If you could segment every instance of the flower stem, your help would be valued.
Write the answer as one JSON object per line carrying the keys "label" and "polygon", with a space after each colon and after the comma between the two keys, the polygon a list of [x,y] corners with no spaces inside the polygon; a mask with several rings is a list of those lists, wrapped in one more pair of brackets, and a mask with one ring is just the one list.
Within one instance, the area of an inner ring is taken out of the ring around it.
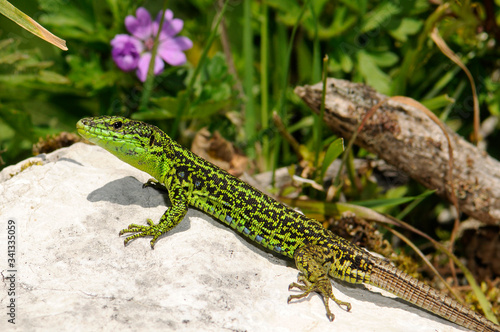
{"label": "flower stem", "polygon": [[154,69],[157,51],[159,43],[159,38],[165,19],[165,15],[167,8],[167,0],[165,0],[163,5],[163,9],[157,34],[154,41],[153,47],[151,53],[151,58],[148,69],[147,77],[145,82],[143,91],[140,102],[139,108],[139,112],[147,110],[147,105],[152,92],[154,79]]}
{"label": "flower stem", "polygon": [[[245,104],[245,134],[247,139],[255,137],[256,133],[256,120],[255,107],[253,92],[254,79],[253,58],[253,38],[251,22],[252,16],[252,12],[251,8],[252,2],[251,0],[244,0],[244,6],[243,41],[244,75],[244,80]],[[254,145],[248,145],[246,151],[249,158],[255,158],[255,152]]]}

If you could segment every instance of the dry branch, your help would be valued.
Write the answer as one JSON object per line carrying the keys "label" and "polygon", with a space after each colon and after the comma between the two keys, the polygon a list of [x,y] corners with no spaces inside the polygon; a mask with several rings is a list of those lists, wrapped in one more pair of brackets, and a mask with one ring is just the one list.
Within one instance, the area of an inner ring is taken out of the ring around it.
{"label": "dry branch", "polygon": [[[380,157],[390,164],[394,165],[430,189],[435,189],[440,196],[450,200],[450,188],[447,175],[448,161],[448,144],[441,129],[421,111],[411,106],[392,100],[365,85],[337,79],[329,78],[327,84],[324,120],[331,129],[342,137],[349,139],[367,112],[376,104],[384,100],[388,100],[368,119],[362,130],[358,135],[355,143]],[[470,216],[487,224],[500,224],[500,163],[462,138],[446,127],[452,143],[454,156],[453,182],[460,210]],[[296,87],[295,91],[315,112],[319,112],[321,101],[322,83],[311,86]]]}

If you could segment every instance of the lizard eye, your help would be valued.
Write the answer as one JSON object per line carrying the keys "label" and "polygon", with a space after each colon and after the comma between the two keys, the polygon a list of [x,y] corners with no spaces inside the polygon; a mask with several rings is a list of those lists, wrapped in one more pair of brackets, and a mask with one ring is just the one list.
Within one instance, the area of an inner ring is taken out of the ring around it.
{"label": "lizard eye", "polygon": [[122,126],[122,122],[120,121],[113,123],[113,128],[116,129],[120,129]]}

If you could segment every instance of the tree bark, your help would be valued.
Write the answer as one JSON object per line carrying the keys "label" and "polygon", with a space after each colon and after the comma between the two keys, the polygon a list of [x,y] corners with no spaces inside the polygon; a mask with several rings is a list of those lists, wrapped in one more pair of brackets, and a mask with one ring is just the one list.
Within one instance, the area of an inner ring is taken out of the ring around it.
{"label": "tree bark", "polygon": [[[346,139],[350,138],[367,112],[376,104],[387,99],[367,121],[356,139],[355,143],[400,169],[428,188],[436,190],[439,195],[451,201],[448,174],[448,143],[441,129],[419,109],[393,100],[367,86],[333,78],[328,78],[327,83],[324,120],[333,131]],[[460,211],[487,224],[500,225],[500,163],[462,138],[446,127],[452,145],[454,158],[453,181]],[[322,97],[322,82],[312,86],[297,86],[295,91],[313,111],[319,113]]]}

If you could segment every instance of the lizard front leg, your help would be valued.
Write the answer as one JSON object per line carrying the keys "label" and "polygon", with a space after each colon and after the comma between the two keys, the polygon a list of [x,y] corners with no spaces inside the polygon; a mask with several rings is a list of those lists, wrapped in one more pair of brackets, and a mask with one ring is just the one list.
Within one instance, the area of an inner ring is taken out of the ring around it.
{"label": "lizard front leg", "polygon": [[164,193],[168,193],[168,190],[164,184],[153,178],[149,178],[147,182],[143,184],[142,188],[145,188],[150,187],[156,190],[160,191]]}
{"label": "lizard front leg", "polygon": [[152,250],[154,249],[154,245],[158,237],[174,228],[183,219],[187,212],[188,206],[188,202],[185,191],[182,187],[178,187],[169,191],[169,195],[172,205],[162,216],[158,224],[155,224],[151,219],[147,219],[149,226],[134,224],[130,224],[128,228],[124,229],[119,232],[120,236],[127,233],[137,233],[127,237],[124,241],[125,246],[128,242],[134,239],[147,236],[153,236],[153,238],[150,242]]}
{"label": "lizard front leg", "polygon": [[301,274],[298,278],[298,283],[293,283],[289,285],[289,290],[296,288],[300,289],[303,293],[296,295],[290,295],[287,302],[289,303],[292,299],[299,299],[308,295],[312,292],[318,292],[323,298],[328,317],[330,321],[333,321],[335,317],[333,313],[331,313],[329,306],[329,299],[333,300],[340,306],[345,306],[348,312],[351,308],[351,303],[340,301],[333,295],[331,283],[328,277],[328,271],[323,265],[326,259],[323,249],[321,247],[314,245],[304,245],[296,250],[294,254],[295,263]]}

